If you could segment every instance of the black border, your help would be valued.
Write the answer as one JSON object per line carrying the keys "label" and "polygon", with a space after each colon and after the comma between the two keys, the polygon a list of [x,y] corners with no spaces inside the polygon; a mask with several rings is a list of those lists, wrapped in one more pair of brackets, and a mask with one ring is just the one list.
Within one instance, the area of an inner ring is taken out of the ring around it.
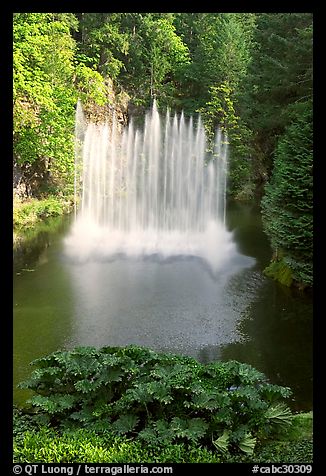
{"label": "black border", "polygon": [[[322,110],[321,99],[324,87],[321,69],[323,61],[323,16],[320,2],[276,1],[239,1],[201,2],[194,5],[187,1],[166,1],[160,5],[156,3],[149,5],[139,2],[123,5],[95,2],[86,6],[79,2],[50,2],[35,4],[24,2],[16,2],[11,5],[11,11],[0,14],[2,39],[1,57],[2,105],[2,128],[0,139],[2,159],[0,177],[0,188],[2,195],[0,202],[2,227],[0,235],[2,242],[1,250],[2,286],[5,307],[3,306],[1,327],[2,345],[2,374],[0,424],[2,434],[0,449],[0,465],[9,470],[0,474],[12,474],[12,395],[13,367],[12,360],[13,350],[12,309],[13,295],[12,244],[13,180],[12,157],[12,131],[13,127],[12,106],[12,15],[16,12],[68,12],[75,13],[81,11],[101,12],[106,11],[141,12],[177,12],[212,12],[275,13],[314,13],[314,19],[314,194],[314,346],[314,433],[314,461],[313,466],[314,472],[322,461],[322,427],[321,418],[323,402],[323,396],[321,388],[323,365],[323,356],[320,351],[319,340],[322,336],[321,324],[323,320],[323,303],[319,301],[322,290],[324,234],[323,229],[322,170],[319,170],[325,160],[324,154],[319,145],[320,129],[323,125],[323,117],[317,113]],[[239,465],[225,464],[216,466],[203,463],[172,465],[175,469],[174,474],[194,469],[200,469],[205,474],[227,473],[236,470],[239,475]],[[243,474],[250,474],[252,465],[243,464]]]}

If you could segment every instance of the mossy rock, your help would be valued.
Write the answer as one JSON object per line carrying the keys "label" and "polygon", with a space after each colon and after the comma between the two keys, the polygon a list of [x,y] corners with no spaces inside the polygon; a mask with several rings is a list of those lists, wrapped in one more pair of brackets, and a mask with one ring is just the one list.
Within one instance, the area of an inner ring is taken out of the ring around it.
{"label": "mossy rock", "polygon": [[289,287],[292,285],[294,280],[292,271],[288,265],[283,261],[285,260],[278,260],[280,261],[275,261],[271,262],[269,266],[264,270],[264,274],[267,276],[272,278],[276,280],[282,284]]}

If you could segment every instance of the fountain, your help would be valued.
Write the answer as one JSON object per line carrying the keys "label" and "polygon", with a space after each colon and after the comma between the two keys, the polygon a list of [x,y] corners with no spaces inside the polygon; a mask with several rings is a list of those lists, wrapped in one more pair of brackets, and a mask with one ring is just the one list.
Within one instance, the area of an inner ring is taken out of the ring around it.
{"label": "fountain", "polygon": [[191,116],[187,121],[183,114],[171,116],[168,109],[165,115],[159,114],[155,100],[151,109],[146,115],[143,130],[135,129],[132,119],[127,127],[120,131],[114,114],[110,124],[86,124],[79,101],[76,112],[75,183],[75,197],[81,184],[79,209],[70,234],[66,239],[66,251],[79,260],[96,259],[121,254],[131,257],[138,257],[156,255],[163,259],[173,256],[195,256],[207,261],[214,273],[236,248],[225,225],[227,169],[227,140],[220,130],[216,130],[214,151],[209,156],[206,152],[207,141],[200,115],[195,122]]}

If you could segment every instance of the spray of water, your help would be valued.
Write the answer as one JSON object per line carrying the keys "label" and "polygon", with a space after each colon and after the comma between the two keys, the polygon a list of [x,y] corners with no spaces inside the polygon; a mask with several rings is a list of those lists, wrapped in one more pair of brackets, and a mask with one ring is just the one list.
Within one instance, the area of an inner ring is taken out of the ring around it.
{"label": "spray of water", "polygon": [[195,125],[192,117],[186,120],[183,114],[171,116],[168,110],[164,116],[160,115],[154,102],[151,110],[146,115],[143,130],[135,129],[132,120],[122,133],[113,114],[111,124],[86,124],[79,101],[76,112],[75,185],[76,199],[81,182],[80,204],[72,230],[66,241],[67,252],[79,259],[101,258],[120,253],[131,256],[159,255],[163,258],[182,255],[198,256],[206,260],[215,271],[234,250],[235,246],[225,226],[225,219],[227,168],[227,140],[220,130],[216,131],[214,152],[209,158],[206,152],[207,142],[203,125],[199,115]]}

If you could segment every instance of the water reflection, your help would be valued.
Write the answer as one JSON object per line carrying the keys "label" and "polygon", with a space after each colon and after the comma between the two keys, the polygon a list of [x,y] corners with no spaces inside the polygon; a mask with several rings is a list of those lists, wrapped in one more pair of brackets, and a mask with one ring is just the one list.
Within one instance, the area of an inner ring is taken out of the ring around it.
{"label": "water reflection", "polygon": [[[14,295],[14,378],[15,384],[29,375],[31,360],[60,348],[71,348],[76,345],[123,345],[132,343],[149,346],[155,349],[192,355],[203,362],[232,359],[249,363],[266,374],[272,382],[288,386],[294,390],[294,408],[310,409],[312,404],[312,296],[286,288],[263,276],[262,270],[269,260],[271,251],[266,238],[262,231],[260,217],[254,206],[230,204],[227,215],[228,229],[232,231],[239,251],[248,257],[241,256],[217,275],[213,275],[203,261],[198,258],[175,257],[162,262],[157,255],[154,259],[132,260],[117,256],[108,261],[77,263],[67,259],[63,252],[63,240],[70,222],[64,220],[52,231],[43,232],[15,254]],[[25,395],[15,389],[15,401],[22,401]]]}
{"label": "water reflection", "polygon": [[64,340],[71,331],[71,296],[70,279],[59,258],[61,253],[62,245],[62,235],[69,225],[69,219],[49,220],[47,228],[43,225],[30,241],[29,236],[25,237],[24,246],[16,248],[14,256],[13,332],[13,370],[14,398],[16,403],[23,403],[30,395],[29,391],[16,389],[16,384],[28,377],[32,369],[29,364],[32,360],[64,347]]}
{"label": "water reflection", "polygon": [[[82,343],[88,345],[124,345],[132,343],[151,347],[160,350],[173,350],[196,356],[198,349],[210,343],[226,344],[242,338],[236,330],[236,324],[247,305],[248,289],[234,293],[234,268],[233,275],[225,269],[213,279],[198,259],[176,259],[164,262],[154,259],[129,259],[117,258],[109,263],[103,262],[69,263],[74,296],[74,326],[67,345],[71,346]],[[249,270],[247,265],[255,262],[247,259],[237,264],[237,277]]]}
{"label": "water reflection", "polygon": [[71,216],[60,217],[60,216],[45,220],[36,226],[21,233],[17,239],[13,249],[13,264],[14,276],[21,273],[27,269],[31,270],[40,264],[44,264],[47,260],[47,249],[63,234],[69,229],[71,222]]}
{"label": "water reflection", "polygon": [[264,373],[273,383],[291,387],[294,393],[291,405],[294,409],[301,409],[310,410],[312,406],[312,311],[310,299],[302,294],[293,292],[267,279],[262,282],[259,292],[248,308],[245,317],[241,322],[238,329],[244,337],[244,341],[231,343],[225,346],[208,346],[201,350],[198,356],[199,360],[206,362],[217,360],[224,360],[235,359],[252,365]]}

